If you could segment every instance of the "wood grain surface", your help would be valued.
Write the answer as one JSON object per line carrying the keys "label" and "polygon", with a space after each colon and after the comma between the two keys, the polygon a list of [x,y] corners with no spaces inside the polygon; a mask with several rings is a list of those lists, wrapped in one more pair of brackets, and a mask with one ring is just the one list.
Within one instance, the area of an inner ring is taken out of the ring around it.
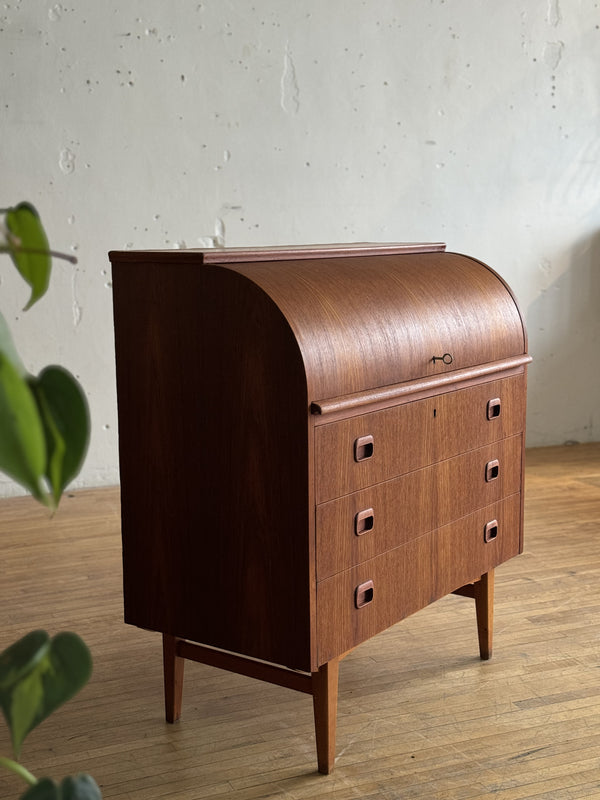
{"label": "wood grain surface", "polygon": [[[221,270],[243,275],[264,291],[285,317],[298,343],[304,362],[310,402],[331,398],[525,355],[526,337],[519,308],[509,288],[491,268],[468,256],[437,251],[435,245],[432,252],[365,255],[347,253],[339,257],[314,257],[221,264]],[[162,266],[174,284],[184,268],[201,273],[207,268],[202,251],[111,252],[113,272],[122,272],[121,282],[139,265]],[[182,314],[187,306],[198,314],[200,297],[195,291],[182,297]],[[432,360],[447,353],[452,355],[452,364]],[[136,284],[142,293],[144,284]]]}
{"label": "wood grain surface", "polygon": [[[501,381],[493,381],[455,392],[449,392],[427,399],[317,427],[315,431],[316,490],[319,503],[437,462],[494,441],[520,433],[524,428],[525,395],[523,375]],[[354,443],[359,436],[372,435],[374,439],[373,457],[360,463],[354,459]],[[488,420],[486,414],[487,403],[498,396],[502,401],[502,412],[496,419]]]}
{"label": "wood grain surface", "polygon": [[[326,260],[282,262],[275,270],[269,263],[231,265],[233,269],[248,276],[272,298],[289,322],[299,345],[305,365],[310,401],[317,401],[514,357],[526,353],[526,342],[520,313],[512,295],[494,272],[473,259],[452,253],[436,252],[380,257],[358,256]],[[446,353],[452,354],[452,364],[432,360]]]}
{"label": "wood grain surface", "polygon": [[134,624],[295,668],[311,669],[311,606],[309,514],[307,509],[310,476],[306,384],[300,354],[287,323],[267,295],[249,280],[232,271],[178,263],[176,275],[159,265],[135,262],[114,270],[115,330],[116,335],[126,620]]}
{"label": "wood grain surface", "polygon": [[[327,696],[314,698],[319,769],[328,774],[334,767],[335,735],[333,684],[321,677],[322,668],[365,640],[444,595],[474,581],[521,550],[521,456],[525,416],[526,338],[519,309],[509,288],[494,271],[473,258],[446,253],[436,245],[312,251],[247,251],[211,253],[112,253],[119,416],[125,621],[165,634],[166,718],[176,720],[181,710],[181,656],[215,665],[214,648],[231,653],[219,662],[248,675],[257,675],[254,659],[274,665],[267,671],[287,685],[290,676],[281,667],[312,673],[311,684]],[[317,505],[371,487],[374,497],[360,496],[366,528],[356,526],[354,535],[375,531],[374,503],[384,536],[370,537],[373,549],[356,547],[350,564],[338,555],[342,531]],[[338,420],[345,398],[397,395],[400,385],[414,389],[416,395],[391,406]],[[484,611],[480,591],[477,597],[480,642],[491,639],[491,606]],[[501,456],[514,480],[493,482],[486,474]],[[335,421],[322,420],[325,397],[336,405]],[[496,442],[481,464],[467,454]],[[384,484],[419,470],[402,488]],[[429,472],[423,469],[462,456],[462,461]],[[509,456],[501,442],[511,437],[520,439]],[[332,554],[320,573],[319,552]]]}
{"label": "wood grain surface", "polygon": [[[489,505],[504,497],[520,492],[522,436],[518,435],[473,451],[317,506],[316,515],[317,543],[317,579],[321,580],[392,549],[433,529],[465,516],[474,509]],[[355,516],[365,509],[373,509],[372,527],[361,536],[355,533]],[[498,459],[498,478],[486,481],[486,464]]]}
{"label": "wood grain surface", "polygon": [[[408,542],[403,545],[320,582],[318,586],[318,643],[320,664],[348,650],[465,584],[477,580],[486,572],[517,554],[519,549],[520,496],[517,494]],[[354,597],[356,587],[369,580],[374,581],[373,601],[361,608],[355,608]],[[483,533],[486,522],[498,520],[499,534],[493,542],[485,543]]]}

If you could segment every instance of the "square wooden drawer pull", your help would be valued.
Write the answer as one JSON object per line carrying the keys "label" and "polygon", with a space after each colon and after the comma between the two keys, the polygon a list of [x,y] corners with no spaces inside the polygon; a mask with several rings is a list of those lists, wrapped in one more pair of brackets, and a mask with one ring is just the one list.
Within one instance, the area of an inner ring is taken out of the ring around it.
{"label": "square wooden drawer pull", "polygon": [[374,439],[372,435],[366,435],[355,440],[354,445],[354,457],[357,462],[366,460],[372,457],[374,452]]}
{"label": "square wooden drawer pull", "polygon": [[355,594],[355,605],[357,609],[361,608],[372,602],[374,594],[374,585],[372,580],[370,580],[356,587]]}
{"label": "square wooden drawer pull", "polygon": [[486,482],[491,482],[499,477],[499,463],[498,458],[494,460],[490,461],[486,464],[485,474],[485,478]]}
{"label": "square wooden drawer pull", "polygon": [[355,535],[360,536],[373,530],[374,526],[374,512],[373,508],[369,508],[357,513],[355,517]]}
{"label": "square wooden drawer pull", "polygon": [[501,402],[500,398],[495,398],[488,401],[487,406],[487,419],[492,420],[499,417],[501,412]]}
{"label": "square wooden drawer pull", "polygon": [[486,544],[492,541],[497,538],[498,534],[498,520],[492,520],[485,525],[484,532],[484,540]]}

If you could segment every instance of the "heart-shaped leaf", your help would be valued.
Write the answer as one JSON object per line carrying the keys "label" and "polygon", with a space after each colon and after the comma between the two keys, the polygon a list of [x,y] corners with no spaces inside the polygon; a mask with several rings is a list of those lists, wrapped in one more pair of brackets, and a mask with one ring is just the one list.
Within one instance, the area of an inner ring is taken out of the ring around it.
{"label": "heart-shaped leaf", "polygon": [[23,377],[27,374],[27,372],[21,360],[14,344],[10,330],[2,314],[0,314],[0,352],[4,354],[10,361],[20,375]]}
{"label": "heart-shaped leaf", "polygon": [[69,776],[63,780],[59,787],[51,779],[44,778],[22,795],[21,800],[101,800],[102,796],[99,787],[91,776],[84,774],[80,774],[73,777]]}
{"label": "heart-shaped leaf", "polygon": [[20,800],[59,800],[59,789],[55,782],[48,778],[43,778],[31,787],[21,796]]}
{"label": "heart-shaped leaf", "polygon": [[[35,638],[39,647],[35,653],[32,638],[24,643],[22,639],[0,654],[0,706],[10,729],[14,752],[18,756],[23,742],[29,732],[38,725],[57,708],[73,696],[89,679],[92,666],[90,653],[84,642],[75,634],[66,632],[57,634],[52,640],[42,632],[35,632]],[[25,640],[33,634],[28,634]]]}
{"label": "heart-shaped leaf", "polygon": [[87,400],[81,386],[67,370],[58,366],[49,366],[43,370],[37,378],[30,378],[29,382],[35,395],[43,422],[46,440],[47,462],[45,473],[52,489],[55,505],[57,505],[65,487],[78,473],[83,463],[89,442],[90,422]]}
{"label": "heart-shaped leaf", "polygon": [[31,672],[48,651],[50,644],[50,638],[46,631],[37,630],[29,633],[3,651],[0,655],[0,692],[10,689],[28,673]]}
{"label": "heart-shaped leaf", "polygon": [[30,299],[24,310],[29,308],[44,295],[48,287],[51,269],[51,259],[48,240],[37,211],[30,203],[23,202],[7,210],[5,219],[7,228],[10,234],[7,239],[9,253],[18,271],[32,289]]}
{"label": "heart-shaped leaf", "polygon": [[38,407],[32,392],[23,376],[5,353],[0,352],[0,470],[27,489],[36,499],[47,504],[48,500],[42,484],[42,479],[45,473],[47,460],[46,453],[46,441]]}
{"label": "heart-shaped leaf", "polygon": [[101,800],[101,793],[99,788],[94,779],[90,776],[86,774],[80,774],[74,777],[68,777],[63,780],[61,786],[62,791],[61,800]]}

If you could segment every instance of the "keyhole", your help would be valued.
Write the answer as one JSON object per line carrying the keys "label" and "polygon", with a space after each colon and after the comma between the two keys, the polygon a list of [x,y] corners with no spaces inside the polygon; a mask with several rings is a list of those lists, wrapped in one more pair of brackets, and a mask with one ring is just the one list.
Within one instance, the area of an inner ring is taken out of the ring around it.
{"label": "keyhole", "polygon": [[437,415],[437,410],[438,409],[434,408],[433,413],[434,419]]}

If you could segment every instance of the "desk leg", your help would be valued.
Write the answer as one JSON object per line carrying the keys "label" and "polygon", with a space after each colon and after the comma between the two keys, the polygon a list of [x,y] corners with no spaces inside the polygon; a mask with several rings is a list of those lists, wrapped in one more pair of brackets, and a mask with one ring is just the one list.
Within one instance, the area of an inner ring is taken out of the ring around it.
{"label": "desk leg", "polygon": [[184,669],[184,659],[176,654],[177,638],[168,634],[163,634],[163,660],[165,711],[167,723],[175,723],[181,717]]}
{"label": "desk leg", "polygon": [[313,702],[318,767],[319,773],[328,774],[334,769],[339,665],[339,658],[333,659],[311,674],[301,673],[195,644],[168,634],[163,634],[163,657],[165,708],[167,722],[176,722],[181,716],[184,668],[185,658],[261,680],[313,695]]}
{"label": "desk leg", "polygon": [[318,767],[318,771],[323,774],[328,774],[333,771],[335,760],[336,727],[339,667],[339,659],[335,658],[325,664],[316,672],[312,673],[312,688]]}
{"label": "desk leg", "polygon": [[486,660],[490,659],[492,654],[493,632],[494,577],[494,571],[490,570],[489,572],[483,575],[479,581],[475,582],[473,586],[475,600],[480,654],[481,660]]}

